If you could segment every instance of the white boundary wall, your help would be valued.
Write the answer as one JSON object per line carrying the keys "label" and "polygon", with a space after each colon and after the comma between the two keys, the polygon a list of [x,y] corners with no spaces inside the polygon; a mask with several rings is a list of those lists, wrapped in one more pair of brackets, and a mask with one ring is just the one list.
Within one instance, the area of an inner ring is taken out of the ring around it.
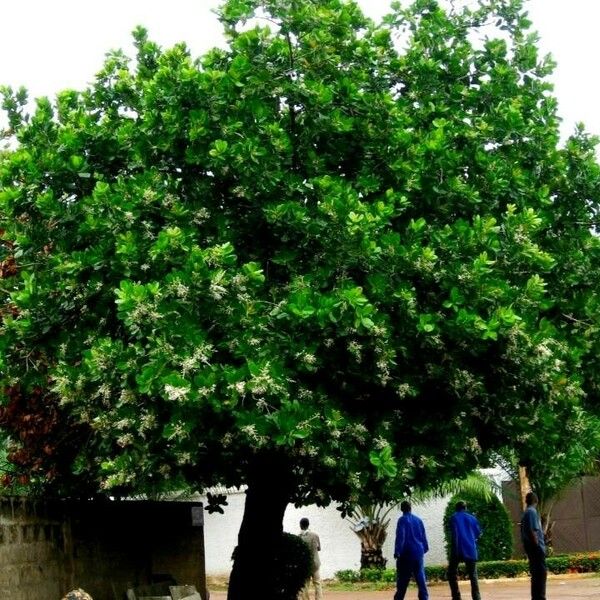
{"label": "white boundary wall", "polygon": [[[360,542],[347,521],[343,520],[335,504],[325,508],[320,508],[314,505],[298,509],[289,504],[284,517],[284,530],[291,533],[299,533],[299,519],[306,516],[310,521],[310,529],[320,536],[322,549],[321,554],[321,577],[332,578],[337,570],[360,568]],[[228,506],[224,507],[225,514],[210,514],[205,511],[205,524],[204,528],[206,572],[208,576],[228,574],[231,568],[231,555],[237,543],[237,537],[243,514],[245,496],[243,492],[229,491],[227,496]],[[425,524],[430,550],[426,557],[426,564],[436,565],[446,563],[442,522],[447,499],[442,499],[419,505],[413,505],[413,513],[422,518]],[[384,546],[384,555],[388,560],[387,567],[394,567],[393,550],[396,523],[400,510],[392,513],[386,542]]]}

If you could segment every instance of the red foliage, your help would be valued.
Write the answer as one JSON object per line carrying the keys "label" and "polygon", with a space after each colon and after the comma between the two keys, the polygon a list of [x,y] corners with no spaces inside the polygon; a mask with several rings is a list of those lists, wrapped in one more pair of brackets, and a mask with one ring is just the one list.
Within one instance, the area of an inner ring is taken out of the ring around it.
{"label": "red foliage", "polygon": [[4,260],[0,261],[0,279],[11,277],[16,275],[18,270],[16,262],[14,256],[10,255]]}
{"label": "red foliage", "polygon": [[[10,449],[7,459],[14,465],[16,480],[25,486],[34,477],[49,482],[61,476],[69,476],[70,466],[85,433],[83,427],[73,425],[62,412],[55,397],[39,386],[25,393],[19,386],[10,386],[3,391],[7,400],[4,406],[0,406],[0,427],[7,431],[16,442],[15,447]],[[15,479],[8,474],[0,479],[0,484],[7,486],[13,484]]]}
{"label": "red foliage", "polygon": [[2,321],[4,316],[8,314],[14,318],[17,318],[19,314],[19,310],[17,306],[9,303],[2,307],[0,307],[0,321]]}

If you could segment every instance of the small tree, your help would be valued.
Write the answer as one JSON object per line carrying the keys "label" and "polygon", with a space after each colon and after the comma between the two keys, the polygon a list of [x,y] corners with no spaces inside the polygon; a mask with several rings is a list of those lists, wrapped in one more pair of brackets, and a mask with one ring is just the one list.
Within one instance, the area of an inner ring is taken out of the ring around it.
{"label": "small tree", "polygon": [[397,508],[397,502],[390,505],[376,504],[370,504],[353,508],[347,519],[353,532],[359,537],[361,557],[360,561],[361,569],[374,568],[384,569],[388,560],[383,555],[383,546],[387,537],[390,520],[389,514]]}

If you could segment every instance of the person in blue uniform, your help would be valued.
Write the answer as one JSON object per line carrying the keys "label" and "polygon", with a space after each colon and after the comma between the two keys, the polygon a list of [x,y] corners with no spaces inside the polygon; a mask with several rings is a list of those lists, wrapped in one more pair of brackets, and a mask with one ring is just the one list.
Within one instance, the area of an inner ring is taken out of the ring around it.
{"label": "person in blue uniform", "polygon": [[424,526],[420,518],[412,514],[411,504],[407,501],[403,501],[400,506],[402,514],[397,523],[394,554],[396,560],[397,578],[397,589],[393,600],[404,600],[406,592],[411,576],[415,579],[418,589],[418,600],[428,600],[429,596],[427,588],[424,567],[424,555],[429,549]]}
{"label": "person in blue uniform", "polygon": [[541,524],[539,514],[537,510],[538,498],[534,492],[528,492],[525,497],[526,507],[521,519],[521,537],[523,545],[529,561],[529,566],[531,581],[531,600],[546,600],[546,587],[547,571],[545,555],[546,551],[544,533]]}
{"label": "person in blue uniform", "polygon": [[466,510],[466,504],[463,500],[455,504],[455,512],[449,519],[450,539],[450,553],[447,576],[451,592],[452,600],[461,600],[461,595],[458,584],[457,575],[459,562],[464,562],[470,580],[472,600],[481,600],[478,582],[476,562],[478,558],[477,541],[481,534],[481,528],[477,518]]}

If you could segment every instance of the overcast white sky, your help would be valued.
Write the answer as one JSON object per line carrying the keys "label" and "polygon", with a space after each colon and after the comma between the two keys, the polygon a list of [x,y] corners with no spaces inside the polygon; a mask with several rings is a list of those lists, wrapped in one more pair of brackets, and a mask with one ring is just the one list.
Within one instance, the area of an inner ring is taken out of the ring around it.
{"label": "overcast white sky", "polygon": [[[140,23],[149,29],[151,38],[165,47],[184,40],[196,55],[220,43],[220,25],[211,11],[221,0],[0,0],[0,84],[25,85],[33,96],[50,95],[63,88],[83,88],[101,66],[104,54],[108,49],[120,47],[130,51],[131,30]],[[558,63],[554,78],[561,114],[564,120],[563,133],[570,133],[576,121],[583,121],[591,132],[600,134],[600,82],[598,78],[598,61],[600,57],[600,37],[597,32],[600,21],[600,0],[529,0],[529,13],[541,38],[543,52],[551,52]],[[366,13],[375,18],[385,13],[391,0],[358,0]]]}

